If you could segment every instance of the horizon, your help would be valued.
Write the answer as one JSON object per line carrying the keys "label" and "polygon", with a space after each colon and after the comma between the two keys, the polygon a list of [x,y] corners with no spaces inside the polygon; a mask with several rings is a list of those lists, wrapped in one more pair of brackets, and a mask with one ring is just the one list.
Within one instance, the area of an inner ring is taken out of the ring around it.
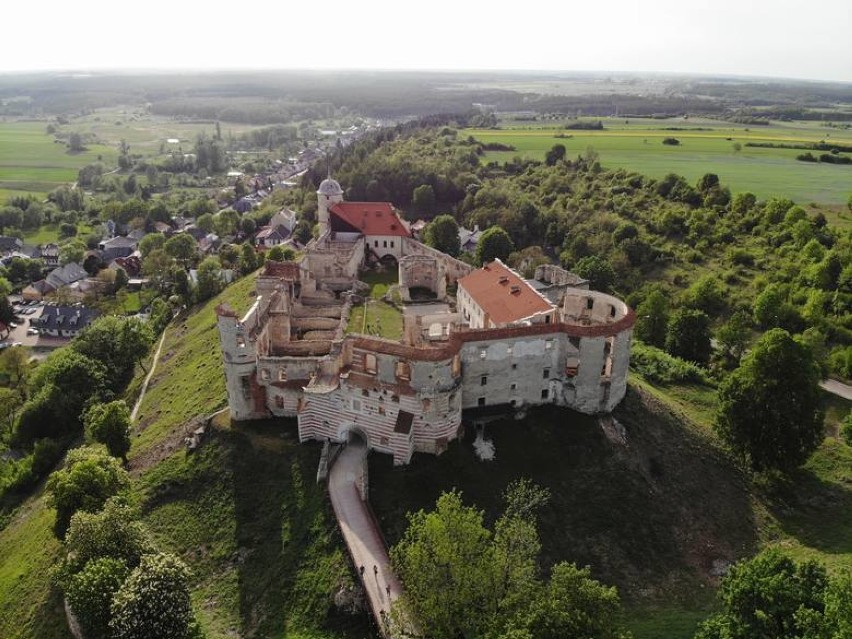
{"label": "horizon", "polygon": [[[224,29],[221,13],[155,0],[133,15],[133,24],[107,12],[110,6],[100,0],[86,0],[81,4],[52,6],[37,30],[8,30],[0,44],[0,75],[36,73],[185,71],[239,72],[249,70],[456,72],[536,72],[646,74],[755,78],[852,83],[852,45],[846,32],[852,21],[852,6],[840,0],[815,0],[805,12],[797,0],[756,0],[746,3],[733,0],[699,0],[687,9],[674,0],[658,0],[651,6],[638,7],[627,0],[611,0],[603,10],[587,6],[554,6],[541,0],[526,3],[523,12],[492,12],[477,5],[435,0],[428,9],[401,15],[397,5],[383,0],[365,0],[356,6],[337,0],[328,0],[317,11],[304,5],[286,6],[260,1],[237,29]],[[31,11],[18,3],[7,8],[7,24],[28,24]]]}

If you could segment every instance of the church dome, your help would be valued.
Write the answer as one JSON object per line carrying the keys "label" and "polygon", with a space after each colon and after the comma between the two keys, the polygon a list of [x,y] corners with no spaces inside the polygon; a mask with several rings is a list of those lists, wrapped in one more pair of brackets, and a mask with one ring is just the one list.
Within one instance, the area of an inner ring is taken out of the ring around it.
{"label": "church dome", "polygon": [[317,192],[322,195],[331,196],[342,195],[343,191],[339,183],[335,180],[331,178],[326,178],[320,185]]}

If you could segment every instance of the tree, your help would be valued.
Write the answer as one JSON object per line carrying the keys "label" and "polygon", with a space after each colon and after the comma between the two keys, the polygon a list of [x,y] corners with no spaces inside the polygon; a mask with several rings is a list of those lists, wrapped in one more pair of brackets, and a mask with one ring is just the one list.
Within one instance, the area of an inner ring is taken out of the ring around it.
{"label": "tree", "polygon": [[609,261],[604,258],[597,255],[591,255],[582,258],[573,266],[573,272],[585,279],[589,280],[589,287],[593,290],[608,292],[615,280],[615,272]]}
{"label": "tree", "polygon": [[116,459],[109,455],[103,446],[89,446],[71,450],[68,454],[65,467],[53,473],[48,479],[46,486],[49,504],[57,510],[54,532],[60,539],[65,537],[72,516],[78,511],[95,512],[102,508],[109,498],[125,490],[129,485],[129,476]]}
{"label": "tree", "polygon": [[63,584],[92,560],[102,557],[107,557],[119,560],[131,569],[139,565],[142,556],[154,551],[154,546],[144,525],[139,519],[138,509],[130,504],[123,495],[117,495],[107,500],[102,510],[95,512],[79,511],[72,516],[65,541],[66,555],[57,572],[58,581]]}
{"label": "tree", "polygon": [[514,244],[506,231],[499,226],[492,226],[483,232],[476,247],[476,262],[481,265],[486,264],[498,258],[505,261],[514,249]]}
{"label": "tree", "polygon": [[695,635],[696,639],[750,639],[761,637],[776,639],[798,639],[802,637],[831,637],[832,635],[806,633],[807,629],[825,628],[824,612],[828,581],[825,568],[813,561],[797,563],[773,547],[752,558],[735,564],[721,582],[719,593],[723,611],[704,622]]}
{"label": "tree", "polygon": [[245,275],[252,272],[258,268],[258,259],[254,248],[248,241],[242,245],[239,261],[239,267],[241,272]]}
{"label": "tree", "polygon": [[189,570],[179,559],[170,554],[160,553],[145,556],[113,597],[111,627],[114,639],[183,639],[188,636],[193,620],[189,590]]}
{"label": "tree", "polygon": [[[7,437],[12,431],[17,414],[23,403],[23,399],[19,391],[16,389],[0,387],[0,441],[5,441]],[[16,349],[6,349],[10,351]]]}
{"label": "tree", "polygon": [[824,412],[821,404],[819,383],[821,376],[810,349],[792,338],[784,329],[772,329],[763,335],[754,348],[743,360],[741,364],[719,387],[719,405],[714,428],[721,438],[756,471],[772,469],[789,472],[804,463],[820,444],[824,436],[823,426]]}
{"label": "tree", "polygon": [[87,637],[108,637],[112,603],[114,595],[121,587],[130,573],[129,568],[121,560],[105,557],[92,560],[79,572],[70,579],[65,591],[69,606],[77,618]]}
{"label": "tree", "polygon": [[653,289],[636,308],[636,317],[635,334],[638,340],[662,349],[665,343],[669,312],[669,304],[665,295],[658,289]]}
{"label": "tree", "polygon": [[459,229],[458,224],[453,216],[445,214],[440,215],[433,219],[425,229],[425,243],[430,246],[442,252],[454,257],[458,256],[460,249]]}
{"label": "tree", "polygon": [[748,313],[742,310],[737,310],[726,323],[721,326],[717,332],[716,337],[722,358],[730,365],[736,366],[745,352],[751,332],[751,318]]}
{"label": "tree", "polygon": [[726,303],[727,292],[724,286],[720,284],[716,278],[708,275],[700,278],[693,283],[685,292],[683,298],[684,304],[689,307],[700,310],[711,316],[719,314],[724,310]]}
{"label": "tree", "polygon": [[85,147],[83,143],[82,136],[76,132],[72,132],[69,136],[69,142],[68,144],[70,152],[77,153],[84,151]]}
{"label": "tree", "polygon": [[281,245],[274,246],[268,251],[266,256],[267,260],[276,261],[284,261],[284,251]]}
{"label": "tree", "polygon": [[195,256],[197,251],[197,245],[195,239],[190,235],[185,233],[181,233],[170,238],[165,242],[164,247],[165,252],[171,257],[180,262],[181,262],[186,268]]}
{"label": "tree", "polygon": [[126,455],[131,446],[130,435],[131,419],[130,412],[124,400],[118,400],[104,404],[94,404],[84,413],[83,420],[86,436],[89,441],[104,444],[112,456],[121,458],[126,464]]}
{"label": "tree", "polygon": [[705,366],[709,361],[712,350],[711,343],[710,322],[708,316],[702,311],[691,309],[680,309],[672,315],[667,328],[665,344],[666,351],[675,356]]}
{"label": "tree", "polygon": [[155,250],[163,248],[166,240],[165,236],[161,233],[151,233],[146,235],[140,240],[139,247],[140,252],[142,255],[143,259],[153,252]]}
{"label": "tree", "polygon": [[12,286],[8,280],[0,276],[0,321],[8,326],[9,323],[13,321],[15,316],[13,307],[8,297],[12,290]]}
{"label": "tree", "polygon": [[84,258],[87,248],[84,242],[78,239],[74,239],[60,246],[60,260],[61,264],[66,265],[70,263],[74,263],[81,264]]}
{"label": "tree", "polygon": [[256,229],[256,224],[255,220],[250,217],[246,216],[240,220],[240,230],[244,235],[248,236],[254,233]]}
{"label": "tree", "polygon": [[213,232],[214,226],[214,216],[210,213],[205,213],[196,218],[196,226],[201,229],[207,233]]}
{"label": "tree", "polygon": [[412,200],[412,207],[419,213],[428,213],[432,211],[436,204],[436,198],[434,190],[432,186],[428,184],[423,184],[413,189]]}
{"label": "tree", "polygon": [[240,220],[240,214],[236,211],[232,209],[226,209],[214,217],[216,234],[223,237],[232,235],[236,233]]}
{"label": "tree", "polygon": [[435,511],[427,513],[422,510],[409,515],[409,526],[400,543],[391,550],[392,561],[406,587],[406,603],[416,619],[424,625],[435,639],[454,639],[459,636],[477,636],[490,621],[492,574],[494,552],[491,535],[483,523],[483,513],[462,503],[460,492],[443,493],[437,501]]}
{"label": "tree", "polygon": [[122,390],[132,378],[135,367],[147,353],[153,341],[153,333],[147,324],[133,317],[104,316],[97,319],[84,329],[71,344],[72,349],[102,364],[107,370],[106,384],[114,393]]}
{"label": "tree", "polygon": [[222,290],[224,284],[221,274],[221,264],[218,258],[214,256],[209,256],[202,261],[197,270],[197,276],[196,301],[200,302],[208,300],[217,294]]}
{"label": "tree", "polygon": [[546,153],[545,160],[546,166],[554,166],[558,162],[563,160],[566,155],[566,147],[561,144],[556,144]]}
{"label": "tree", "polygon": [[553,567],[550,581],[533,606],[529,627],[536,639],[563,639],[567,637],[581,637],[591,639],[616,639],[626,636],[618,623],[621,607],[616,587],[607,587],[592,578],[588,566],[582,569],[571,563],[561,562]]}

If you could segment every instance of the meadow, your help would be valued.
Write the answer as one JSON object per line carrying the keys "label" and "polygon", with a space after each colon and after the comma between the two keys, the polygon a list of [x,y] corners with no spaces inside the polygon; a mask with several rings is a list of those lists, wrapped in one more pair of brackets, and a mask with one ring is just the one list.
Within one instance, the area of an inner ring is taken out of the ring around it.
{"label": "meadow", "polygon": [[[123,139],[130,147],[131,154],[152,157],[173,151],[192,152],[196,137],[202,133],[212,136],[215,132],[215,124],[211,122],[190,122],[118,109],[101,110],[82,116],[70,118],[70,122],[59,127],[62,133],[78,132],[86,139],[98,140],[79,153],[70,153],[66,145],[47,132],[48,125],[57,123],[53,119],[8,121],[0,122],[0,202],[13,195],[33,195],[42,197],[57,187],[75,182],[80,167],[102,160],[108,169],[116,168],[120,144]],[[238,135],[256,127],[243,124],[221,123],[222,136]],[[177,143],[168,143],[168,139],[177,139]]]}
{"label": "meadow", "polygon": [[10,195],[23,194],[43,195],[62,185],[75,182],[79,168],[102,158],[108,165],[114,163],[118,153],[117,147],[103,144],[93,144],[80,153],[70,153],[64,143],[54,141],[54,136],[46,133],[47,121],[0,122],[0,202]]}
{"label": "meadow", "polygon": [[[557,124],[542,125],[534,123],[503,121],[498,129],[468,129],[463,132],[485,143],[498,143],[513,146],[515,151],[488,151],[483,160],[503,162],[518,156],[541,160],[554,144],[564,144],[569,158],[582,154],[591,146],[598,154],[601,164],[607,168],[626,168],[658,179],[669,173],[677,173],[693,183],[705,173],[716,173],[733,192],[751,191],[760,198],[782,195],[802,204],[815,203],[831,206],[844,205],[852,190],[852,166],[802,162],[794,159],[805,150],[795,149],[749,147],[747,143],[800,144],[824,142],[852,145],[852,131],[825,127],[818,122],[774,123],[768,126],[749,126],[714,120],[690,118],[645,119],[637,118],[627,119],[603,118],[604,130],[568,130]],[[662,139],[672,136],[681,142],[678,146],[664,145]]]}

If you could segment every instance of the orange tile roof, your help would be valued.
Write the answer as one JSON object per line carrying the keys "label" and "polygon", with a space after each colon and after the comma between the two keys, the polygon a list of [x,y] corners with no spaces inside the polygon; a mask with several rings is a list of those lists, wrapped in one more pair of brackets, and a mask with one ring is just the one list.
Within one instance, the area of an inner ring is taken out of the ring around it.
{"label": "orange tile roof", "polygon": [[545,313],[554,309],[553,305],[544,298],[516,274],[499,260],[496,260],[458,280],[458,285],[466,291],[494,324],[506,324],[522,320],[538,313]]}
{"label": "orange tile roof", "polygon": [[[329,209],[332,216],[336,216],[346,226],[365,235],[378,236],[396,236],[409,237],[410,233],[407,227],[402,223],[392,205],[386,202],[340,202],[335,204]],[[332,218],[332,228],[336,227]]]}

